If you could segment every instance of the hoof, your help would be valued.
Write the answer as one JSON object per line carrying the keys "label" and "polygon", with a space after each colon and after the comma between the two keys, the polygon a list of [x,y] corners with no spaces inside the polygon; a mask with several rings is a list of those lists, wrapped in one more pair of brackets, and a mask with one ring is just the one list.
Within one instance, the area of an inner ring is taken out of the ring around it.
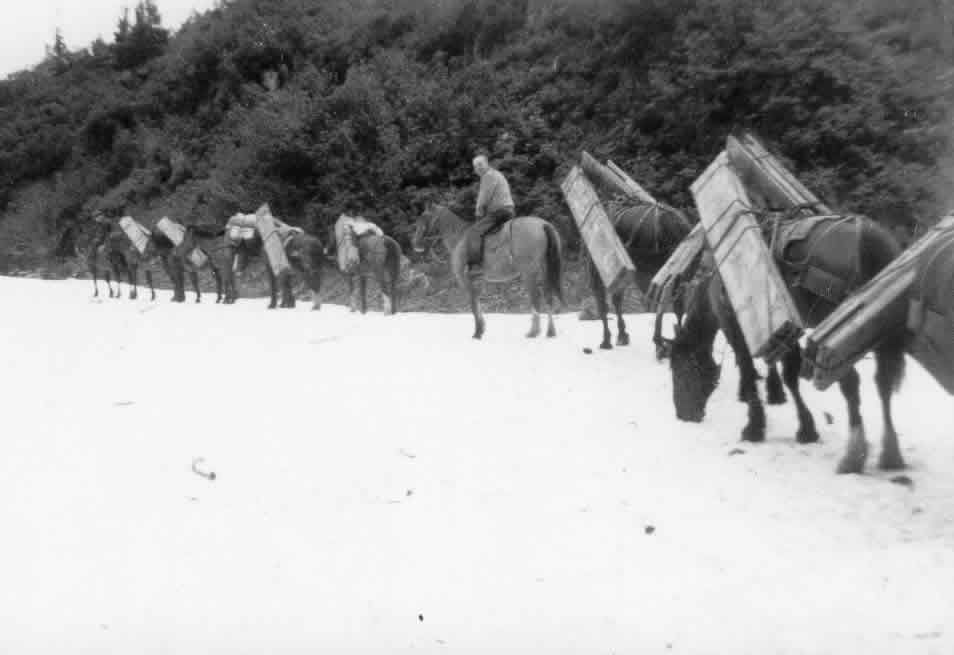
{"label": "hoof", "polygon": [[840,475],[849,474],[863,474],[865,457],[844,457],[839,463],[835,472]]}
{"label": "hoof", "polygon": [[897,471],[906,469],[906,465],[903,458],[899,452],[890,453],[886,452],[882,452],[880,456],[878,465],[881,470],[888,471]]}
{"label": "hoof", "polygon": [[553,338],[557,336],[556,330],[555,329],[551,327],[552,328],[548,329],[546,334],[547,338]]}
{"label": "hoof", "polygon": [[613,349],[613,347],[611,343],[607,341],[604,341],[604,342],[600,344],[599,348],[603,350],[609,350]]}
{"label": "hoof", "polygon": [[628,346],[630,343],[630,339],[628,333],[620,333],[617,338],[617,346]]}
{"label": "hoof", "polygon": [[195,301],[196,304],[199,304],[201,301],[198,297]]}
{"label": "hoof", "polygon": [[796,435],[796,442],[802,444],[817,443],[820,439],[816,430],[813,427],[809,429],[800,429]]}
{"label": "hoof", "polygon": [[537,329],[538,330],[532,330],[528,332],[525,336],[527,337],[525,338],[531,339],[539,337],[540,333],[541,332]]}
{"label": "hoof", "polygon": [[753,443],[759,443],[764,442],[765,438],[764,428],[760,428],[752,426],[746,426],[743,430],[741,436],[742,441]]}

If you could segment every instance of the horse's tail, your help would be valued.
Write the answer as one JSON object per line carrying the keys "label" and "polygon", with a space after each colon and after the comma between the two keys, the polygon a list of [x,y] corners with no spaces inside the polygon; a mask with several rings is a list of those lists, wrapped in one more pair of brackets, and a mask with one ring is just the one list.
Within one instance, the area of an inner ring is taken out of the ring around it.
{"label": "horse's tail", "polygon": [[548,222],[544,222],[544,231],[547,239],[546,254],[546,276],[547,292],[555,295],[562,306],[566,305],[563,295],[562,287],[563,267],[562,244],[559,234],[555,227]]}
{"label": "horse's tail", "polygon": [[401,269],[402,252],[399,244],[393,238],[385,237],[386,257],[386,262],[387,268],[395,283],[400,279]]}

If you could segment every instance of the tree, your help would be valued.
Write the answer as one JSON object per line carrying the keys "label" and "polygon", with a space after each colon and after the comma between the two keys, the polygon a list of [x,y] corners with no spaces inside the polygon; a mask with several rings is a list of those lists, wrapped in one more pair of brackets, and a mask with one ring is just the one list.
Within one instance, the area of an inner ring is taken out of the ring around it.
{"label": "tree", "polygon": [[163,53],[170,37],[168,31],[161,26],[161,16],[153,0],[140,0],[135,9],[134,22],[130,25],[128,8],[124,8],[117,25],[113,49],[115,66],[121,70],[135,68]]}
{"label": "tree", "polygon": [[50,62],[54,74],[59,75],[67,71],[71,65],[71,55],[63,37],[61,29],[58,26],[55,30],[53,46],[46,46],[46,62]]}

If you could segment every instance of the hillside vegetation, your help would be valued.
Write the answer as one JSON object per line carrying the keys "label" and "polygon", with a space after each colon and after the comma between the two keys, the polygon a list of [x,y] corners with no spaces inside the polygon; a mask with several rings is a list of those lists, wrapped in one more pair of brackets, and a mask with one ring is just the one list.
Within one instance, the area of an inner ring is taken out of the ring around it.
{"label": "hillside vegetation", "polygon": [[862,212],[890,225],[930,224],[949,208],[951,197],[951,102],[954,97],[954,4],[949,0],[638,0],[232,0],[190,20],[173,35],[161,26],[161,5],[145,0],[117,22],[114,40],[72,52],[58,38],[45,61],[0,83],[0,271],[74,254],[94,209],[128,213],[149,224],[164,215],[186,222],[220,221],[268,201],[277,216],[322,235],[341,211],[361,212],[395,235],[407,249],[412,222],[427,201],[443,200],[470,214],[476,187],[469,160],[478,151],[486,151],[510,178],[520,212],[541,215],[558,225],[574,254],[580,246],[558,185],[583,148],[618,162],[656,196],[680,207],[692,207],[689,186],[735,129],[754,129],[827,203],[846,211]]}

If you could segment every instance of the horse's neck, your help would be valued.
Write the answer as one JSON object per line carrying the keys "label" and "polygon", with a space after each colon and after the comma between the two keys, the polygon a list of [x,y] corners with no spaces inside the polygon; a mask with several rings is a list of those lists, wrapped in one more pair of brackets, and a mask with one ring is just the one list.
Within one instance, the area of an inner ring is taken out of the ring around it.
{"label": "horse's neck", "polygon": [[101,245],[106,242],[110,235],[112,231],[112,226],[107,224],[98,226],[98,229],[94,237],[94,245]]}
{"label": "horse's neck", "polygon": [[438,217],[438,227],[442,238],[449,253],[463,237],[464,233],[472,224],[460,218],[453,213],[447,210]]}

